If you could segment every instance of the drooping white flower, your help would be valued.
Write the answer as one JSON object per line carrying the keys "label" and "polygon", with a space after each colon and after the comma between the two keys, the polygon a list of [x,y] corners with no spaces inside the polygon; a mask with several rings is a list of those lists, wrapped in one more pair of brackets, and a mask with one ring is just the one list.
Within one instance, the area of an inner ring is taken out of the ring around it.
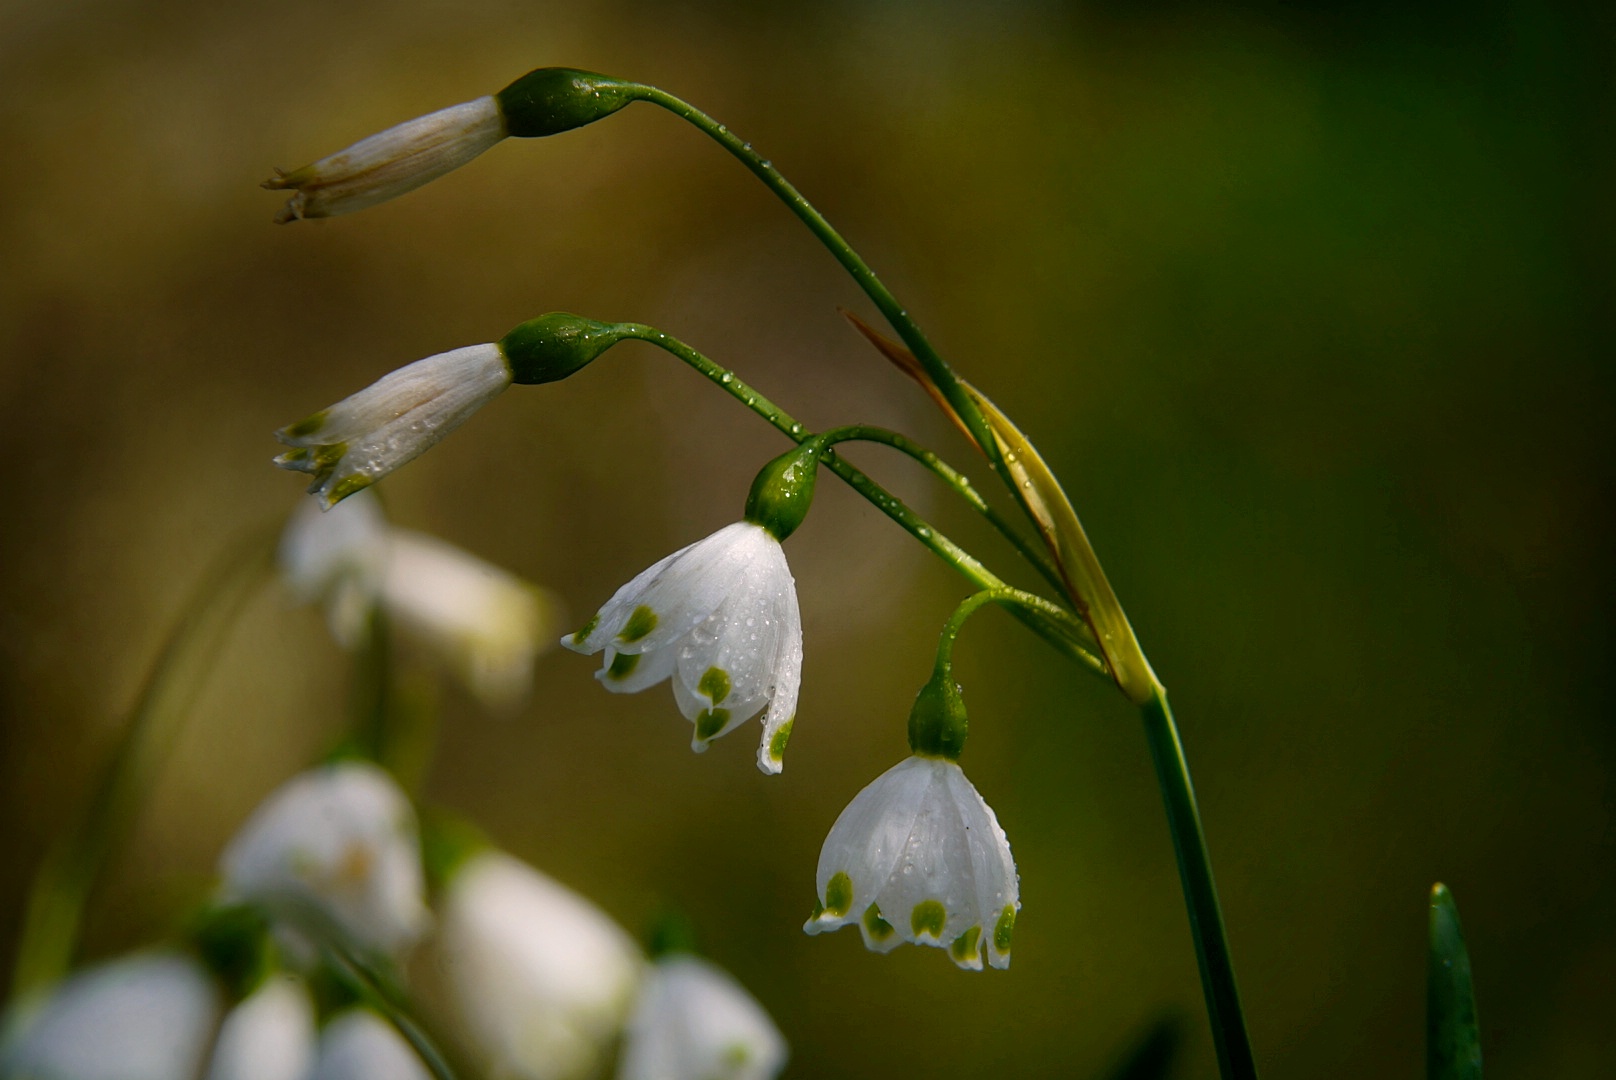
{"label": "drooping white flower", "polygon": [[903,761],[864,788],[838,817],[823,846],[817,869],[818,907],[804,928],[812,935],[857,923],[868,948],[885,953],[903,942],[944,946],[959,967],[981,971],[984,945],[990,965],[1003,969],[1009,965],[1013,927],[1020,906],[1018,879],[1008,841],[995,816],[956,763],[942,758],[915,755]]}
{"label": "drooping white flower", "polygon": [[450,662],[471,689],[492,706],[507,706],[523,696],[530,684],[535,656],[554,639],[556,604],[546,592],[450,544],[421,533],[396,528],[391,531],[380,593],[382,608],[405,630],[425,640]]}
{"label": "drooping white flower", "polygon": [[659,561],[621,588],[584,628],[562,640],[569,649],[589,654],[605,650],[605,664],[596,677],[611,691],[637,692],[673,676],[674,695],[683,715],[694,724],[692,747],[697,751],[767,707],[757,762],[765,773],[779,773],[798,698],[802,657],[801,623],[795,585],[779,541],[761,525],[739,521]]}
{"label": "drooping white flower", "polygon": [[278,440],[294,448],[275,458],[277,466],[314,475],[310,490],[328,507],[368,486],[427,450],[512,383],[512,370],[499,346],[491,343],[465,347],[419,360],[393,372],[348,398],[276,433]]}
{"label": "drooping white flower", "polygon": [[389,527],[375,494],[362,490],[327,511],[315,500],[302,500],[282,533],[278,554],[283,577],[297,598],[304,603],[324,603],[332,636],[347,648],[359,642],[387,569]]}
{"label": "drooping white flower", "polygon": [[626,1033],[617,1080],[770,1080],[784,1068],[789,1050],[777,1027],[756,1000],[729,974],[700,958],[676,953],[659,960],[646,980]]}
{"label": "drooping white flower", "polygon": [[327,1023],[320,1036],[318,1059],[307,1080],[431,1080],[431,1074],[410,1045],[389,1022],[367,1009],[353,1008],[337,1016]]}
{"label": "drooping white flower", "polygon": [[362,762],[343,762],[308,771],[288,781],[259,806],[224,851],[220,864],[226,898],[254,902],[296,924],[303,912],[312,908],[360,948],[395,956],[419,937],[429,923],[415,816],[405,795],[381,768]]}
{"label": "drooping white flower", "polygon": [[315,1029],[313,1003],[300,980],[288,975],[274,975],[228,1013],[219,1030],[205,1080],[305,1080],[315,1058]]}
{"label": "drooping white flower", "polygon": [[94,967],[72,976],[45,1001],[0,1054],[0,1075],[35,1080],[169,1080],[198,1075],[219,1013],[219,994],[200,964],[188,957],[166,951],[137,954]]}
{"label": "drooping white flower", "polygon": [[509,855],[487,850],[470,858],[451,878],[442,910],[441,945],[454,1001],[463,1024],[495,1075],[523,1080],[556,1080],[595,1075],[605,1050],[625,1020],[645,966],[633,941],[610,918],[583,898]]}
{"label": "drooping white flower", "polygon": [[281,171],[262,185],[271,190],[291,189],[294,193],[274,220],[278,223],[339,215],[369,207],[411,191],[467,163],[507,136],[506,122],[494,97],[487,96],[401,123],[289,174]]}

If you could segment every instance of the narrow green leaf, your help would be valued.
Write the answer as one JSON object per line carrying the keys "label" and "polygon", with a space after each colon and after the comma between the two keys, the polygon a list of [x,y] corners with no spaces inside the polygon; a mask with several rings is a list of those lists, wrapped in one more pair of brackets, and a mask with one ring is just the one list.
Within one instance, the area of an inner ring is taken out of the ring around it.
{"label": "narrow green leaf", "polygon": [[1427,1007],[1427,1080],[1481,1080],[1482,1066],[1470,962],[1453,896],[1444,884],[1436,883],[1430,893]]}

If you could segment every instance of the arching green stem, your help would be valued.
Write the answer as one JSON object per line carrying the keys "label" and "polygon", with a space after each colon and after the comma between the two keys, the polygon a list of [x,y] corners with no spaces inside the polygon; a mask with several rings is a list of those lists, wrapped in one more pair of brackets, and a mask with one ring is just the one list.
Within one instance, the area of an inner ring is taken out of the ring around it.
{"label": "arching green stem", "polygon": [[[980,589],[997,590],[1010,588],[980,562],[861,471],[833,453],[826,456],[822,464]],[[728,370],[667,333],[643,324],[621,323],[611,327],[616,334],[650,343],[673,355],[709,379],[784,434],[799,444],[813,437],[802,424]],[[1017,607],[1018,618],[1056,648],[1078,662],[1089,672],[1110,679],[1103,662],[1071,635],[1064,622],[1055,622],[1046,613]]]}
{"label": "arching green stem", "polygon": [[975,488],[969,478],[945,462],[934,452],[921,446],[901,433],[868,425],[847,425],[822,432],[815,436],[827,446],[846,441],[872,442],[893,448],[918,462],[934,474],[995,528],[1040,575],[1062,596],[1066,590],[1066,583],[1046,553],[1026,539],[1013,524],[988,503]]}
{"label": "arching green stem", "polygon": [[84,908],[104,866],[134,825],[141,805],[181,730],[187,713],[227,638],[227,631],[272,572],[278,524],[251,533],[227,549],[190,598],[158,656],[124,726],[115,751],[81,816],[52,847],[31,883],[12,981],[13,998],[50,986],[67,972],[73,959]]}
{"label": "arching green stem", "polygon": [[998,446],[976,404],[962,388],[956,375],[927,339],[915,321],[865,261],[837,231],[770,162],[718,121],[689,103],[657,87],[636,84],[631,92],[637,98],[670,111],[713,139],[757,177],[801,220],[850,274],[905,343],[965,425],[1007,487],[1014,493],[1018,489],[1001,459]]}

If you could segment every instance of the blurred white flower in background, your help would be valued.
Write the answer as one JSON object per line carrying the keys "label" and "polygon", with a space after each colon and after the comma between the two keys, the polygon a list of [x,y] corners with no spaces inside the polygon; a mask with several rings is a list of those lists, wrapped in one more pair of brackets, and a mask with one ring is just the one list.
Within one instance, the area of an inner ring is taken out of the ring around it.
{"label": "blurred white flower in background", "polygon": [[635,693],[672,677],[674,695],[683,715],[694,724],[692,747],[698,751],[767,707],[757,761],[765,773],[779,773],[797,705],[802,659],[802,630],[796,590],[780,541],[761,525],[739,521],[657,562],[617,591],[584,628],[562,640],[564,646],[588,655],[605,649],[605,662],[597,677],[610,691]]}
{"label": "blurred white flower in background", "polygon": [[325,513],[310,499],[293,514],[282,536],[280,555],[284,580],[302,601],[324,603],[334,638],[348,648],[362,640],[372,610],[376,608],[453,670],[490,708],[507,708],[519,701],[529,689],[535,656],[552,644],[560,606],[550,593],[435,537],[389,525],[374,494],[361,491]]}
{"label": "blurred white flower in background", "polygon": [[509,855],[486,850],[469,858],[449,881],[441,915],[441,947],[452,997],[463,1025],[489,1065],[490,1076],[526,1080],[557,1080],[594,1075],[626,1018],[645,967],[637,946],[621,928],[587,900]]}
{"label": "blurred white flower in background", "polygon": [[709,962],[685,953],[672,953],[657,961],[645,982],[628,1027],[618,1069],[618,1080],[771,1080],[786,1064],[788,1049],[777,1027],[758,1003],[733,977]]}
{"label": "blurred white flower in background", "polygon": [[416,819],[407,797],[383,770],[367,762],[342,762],[308,771],[283,784],[260,805],[222,853],[221,869],[225,899],[250,901],[296,924],[309,908],[330,921],[354,945],[395,959],[421,936],[429,924]]}
{"label": "blurred white flower in background", "polygon": [[998,969],[1008,967],[1015,919],[1020,906],[1018,880],[1008,841],[994,814],[955,762],[916,754],[886,772],[861,791],[835,821],[822,848],[817,871],[818,908],[803,929],[812,935],[856,922],[868,948],[885,953],[902,942],[946,946],[958,966],[981,971],[984,945],[989,963]]}
{"label": "blurred white flower in background", "polygon": [[31,1080],[171,1080],[198,1075],[220,1013],[220,995],[205,970],[191,957],[165,951],[136,954],[89,968],[69,977],[29,1016],[22,1018],[0,1054],[0,1075]]}
{"label": "blurred white flower in background", "polygon": [[315,1059],[315,1021],[313,1004],[301,981],[292,976],[281,974],[273,975],[227,1014],[217,1036],[206,1080],[305,1080]]}
{"label": "blurred white flower in background", "polygon": [[431,1074],[410,1045],[389,1022],[367,1009],[354,1008],[336,1016],[327,1023],[320,1036],[317,1062],[307,1080],[431,1080]]}

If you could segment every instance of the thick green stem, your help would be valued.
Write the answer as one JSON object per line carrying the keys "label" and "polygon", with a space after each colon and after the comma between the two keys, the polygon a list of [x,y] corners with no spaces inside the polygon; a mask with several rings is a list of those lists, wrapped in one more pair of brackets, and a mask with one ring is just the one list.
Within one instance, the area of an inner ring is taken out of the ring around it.
{"label": "thick green stem", "polygon": [[921,464],[935,475],[996,529],[1055,589],[1058,595],[1065,595],[1068,586],[1045,552],[1035,546],[981,496],[967,477],[942,460],[936,453],[921,446],[900,433],[868,425],[847,425],[819,433],[817,437],[828,446],[842,441],[862,441],[878,443],[897,450]]}
{"label": "thick green stem", "polygon": [[[1010,588],[973,556],[946,537],[872,479],[832,452],[824,456],[821,463],[979,589],[1004,590]],[[665,332],[643,324],[623,323],[612,326],[613,332],[660,347],[702,374],[798,444],[813,437],[803,425],[730,371]],[[1072,637],[1062,624],[1033,609],[1016,607],[1016,617],[1060,651],[1077,661],[1087,670],[1111,681],[1103,662]]]}
{"label": "thick green stem", "polygon": [[1018,489],[999,453],[998,446],[982,414],[955,375],[905,309],[864,260],[838,232],[770,162],[714,118],[672,94],[653,86],[637,85],[632,92],[637,98],[668,110],[712,138],[756,176],[803,222],[848,272],[894,328],[965,425],[1007,487],[1014,493]]}
{"label": "thick green stem", "polygon": [[1221,1076],[1226,1080],[1252,1080],[1257,1074],[1238,991],[1227,938],[1195,795],[1179,735],[1166,699],[1166,692],[1158,684],[1151,699],[1140,708],[1166,811],[1188,913]]}
{"label": "thick green stem", "polygon": [[132,709],[115,751],[81,816],[53,846],[31,884],[12,982],[13,997],[50,986],[71,966],[86,903],[104,867],[133,826],[142,803],[179,734],[190,706],[228,637],[226,633],[273,568],[277,526],[256,531],[228,549],[199,585],[164,645]]}

